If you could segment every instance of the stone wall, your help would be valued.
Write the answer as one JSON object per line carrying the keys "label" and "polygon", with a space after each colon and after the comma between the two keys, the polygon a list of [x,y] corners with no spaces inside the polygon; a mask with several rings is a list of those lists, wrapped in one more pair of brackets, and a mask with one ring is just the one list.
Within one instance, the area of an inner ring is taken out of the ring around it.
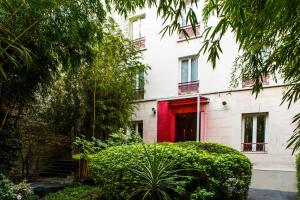
{"label": "stone wall", "polygon": [[22,152],[20,152],[20,156],[15,165],[13,172],[14,176],[24,177],[29,178],[37,176],[39,172],[45,169],[49,166],[56,160],[60,160],[71,159],[71,139],[70,134],[59,134],[54,131],[49,129],[46,124],[34,122],[23,122],[18,125],[19,132],[22,138],[23,144]]}

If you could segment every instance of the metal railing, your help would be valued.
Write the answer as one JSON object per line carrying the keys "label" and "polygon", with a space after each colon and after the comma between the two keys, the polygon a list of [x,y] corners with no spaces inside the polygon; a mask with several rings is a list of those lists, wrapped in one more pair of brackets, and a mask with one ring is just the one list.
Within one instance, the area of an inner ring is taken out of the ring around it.
{"label": "metal railing", "polygon": [[188,37],[192,38],[195,37],[200,36],[200,26],[199,24],[195,26],[195,31],[196,31],[195,33],[191,25],[189,25],[182,27],[180,32],[179,34],[179,38],[180,40],[185,39],[186,39],[186,35],[187,33]]}
{"label": "metal railing", "polygon": [[144,99],[144,95],[145,91],[144,89],[135,89],[135,100],[139,100]]}
{"label": "metal railing", "polygon": [[181,83],[178,84],[178,94],[180,95],[185,94],[198,93],[199,91],[199,82],[198,80],[196,81]]}
{"label": "metal railing", "polygon": [[266,152],[266,147],[267,143],[241,143],[242,147],[242,151],[245,152]]}
{"label": "metal railing", "polygon": [[140,50],[142,50],[146,48],[145,44],[146,38],[144,37],[143,37],[133,40],[133,43],[136,48]]}

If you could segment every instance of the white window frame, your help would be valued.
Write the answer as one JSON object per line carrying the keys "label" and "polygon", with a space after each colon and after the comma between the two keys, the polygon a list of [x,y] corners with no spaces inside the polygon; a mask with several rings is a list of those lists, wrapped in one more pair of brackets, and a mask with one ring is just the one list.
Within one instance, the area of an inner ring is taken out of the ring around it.
{"label": "white window frame", "polygon": [[145,77],[145,72],[143,71],[139,73],[137,75],[136,73],[135,80],[135,88],[133,89],[138,90],[144,90],[145,84],[145,80],[143,80],[143,85],[140,85],[140,82],[141,74],[140,73],[144,73],[143,74],[144,79]]}
{"label": "white window frame", "polygon": [[[190,22],[186,23],[187,15],[190,9],[192,9],[195,13],[199,24],[200,19],[201,15],[200,17],[199,3],[198,6],[198,8],[195,3],[191,4],[190,2],[186,2],[186,9],[183,11],[182,12],[179,18],[179,23],[181,27],[182,28],[186,27],[191,26]],[[183,22],[183,17],[185,20],[184,25]]]}
{"label": "white window frame", "polygon": [[[143,139],[144,131],[144,121],[142,120],[138,120],[136,121],[132,121],[132,125],[133,123],[135,127],[133,128],[135,129],[134,132],[140,134],[138,135],[142,134],[141,138]],[[138,128],[139,123],[142,123],[143,133],[139,133],[138,129],[139,127]],[[128,134],[127,132],[128,135],[130,135],[132,134],[131,128]]]}
{"label": "white window frame", "polygon": [[[146,30],[144,29],[142,29],[141,25],[141,21],[144,20],[145,20],[146,16],[145,14],[142,14],[131,18],[130,21],[130,35],[131,39],[136,40],[137,40],[141,38],[145,37],[145,33],[141,32]],[[139,34],[138,32],[139,37],[135,38],[133,36],[133,23],[135,22],[138,21],[139,25],[139,30],[138,28]]]}
{"label": "white window frame", "polygon": [[[252,113],[242,114],[242,134],[241,143],[245,143],[244,138],[245,140],[245,118],[251,116],[253,119],[252,132],[252,151],[244,151],[245,152],[257,152],[257,153],[261,152],[265,153],[267,152],[266,145],[265,147],[265,151],[253,151],[256,147],[257,139],[257,117],[262,115],[265,116],[265,123],[264,140],[264,144],[267,144],[268,138],[268,127],[269,121],[268,123],[269,117],[269,116],[268,112],[261,112],[257,113]],[[241,150],[243,151],[243,150],[243,145]]]}
{"label": "white window frame", "polygon": [[179,83],[182,83],[181,75],[182,73],[182,61],[188,60],[188,81],[185,83],[188,83],[192,81],[192,59],[197,59],[197,79],[194,81],[199,81],[199,60],[198,56],[191,56],[187,57],[181,58],[179,60]]}

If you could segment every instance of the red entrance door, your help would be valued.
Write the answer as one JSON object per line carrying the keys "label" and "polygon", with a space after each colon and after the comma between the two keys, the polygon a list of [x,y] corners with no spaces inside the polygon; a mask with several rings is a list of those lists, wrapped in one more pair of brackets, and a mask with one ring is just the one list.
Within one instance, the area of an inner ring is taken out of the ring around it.
{"label": "red entrance door", "polygon": [[197,113],[186,113],[182,114],[177,114],[176,116],[175,127],[176,134],[175,138],[175,142],[192,141],[196,141],[196,137],[197,121]]}
{"label": "red entrance door", "polygon": [[[197,111],[197,98],[185,98],[187,99],[173,100],[159,101],[158,103],[157,134],[157,142],[173,142],[189,140],[196,140],[196,129],[197,119],[196,115]],[[201,97],[200,100],[201,105],[200,110],[200,118],[199,123],[201,131],[200,139],[205,136],[205,130],[204,132],[205,122],[204,112],[205,110],[205,103],[207,103],[207,99]]]}

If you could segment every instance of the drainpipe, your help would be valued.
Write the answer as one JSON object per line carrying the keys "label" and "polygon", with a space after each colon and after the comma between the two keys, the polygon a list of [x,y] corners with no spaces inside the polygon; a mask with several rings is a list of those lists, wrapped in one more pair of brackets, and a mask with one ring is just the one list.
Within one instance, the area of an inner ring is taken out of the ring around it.
{"label": "drainpipe", "polygon": [[199,142],[200,140],[201,131],[200,126],[200,95],[198,95],[197,98],[197,121],[196,136],[196,141]]}

